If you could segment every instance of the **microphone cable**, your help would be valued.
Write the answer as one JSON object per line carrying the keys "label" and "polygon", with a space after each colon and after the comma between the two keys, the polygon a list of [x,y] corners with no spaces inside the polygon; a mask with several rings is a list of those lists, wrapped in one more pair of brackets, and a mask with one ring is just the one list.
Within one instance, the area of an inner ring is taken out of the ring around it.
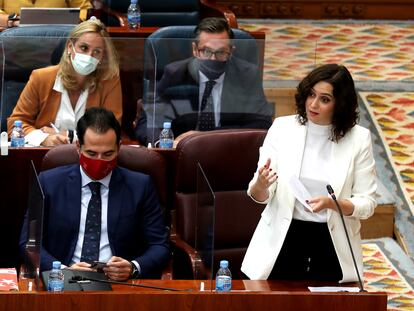
{"label": "microphone cable", "polygon": [[142,284],[137,284],[125,282],[109,280],[104,280],[87,277],[79,276],[73,276],[70,281],[80,283],[78,282],[85,281],[91,281],[104,283],[115,284],[119,285],[130,286],[146,288],[156,289],[168,291],[175,291],[179,292],[181,291],[186,292],[190,292],[194,290],[192,289],[180,289],[164,287]]}

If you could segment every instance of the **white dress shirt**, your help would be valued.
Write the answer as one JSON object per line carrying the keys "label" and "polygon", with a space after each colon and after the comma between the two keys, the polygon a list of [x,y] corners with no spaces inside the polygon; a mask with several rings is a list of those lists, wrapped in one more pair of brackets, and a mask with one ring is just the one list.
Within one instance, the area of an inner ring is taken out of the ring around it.
{"label": "white dress shirt", "polygon": [[[60,75],[57,75],[53,89],[57,92],[61,93],[61,100],[59,108],[57,112],[56,118],[54,121],[55,126],[60,130],[75,130],[77,122],[84,114],[89,91],[87,89],[82,91],[78,99],[74,110],[70,101],[68,91],[64,87],[61,81]],[[28,134],[25,138],[26,143],[32,146],[40,146],[43,141],[50,135],[45,133],[40,129],[36,129]]]}
{"label": "white dress shirt", "polygon": [[[100,180],[97,181],[101,183],[100,191],[101,195],[101,229],[100,240],[99,261],[106,262],[112,257],[112,253],[109,242],[107,221],[108,211],[108,203],[109,185],[112,174],[112,172]],[[80,165],[81,181],[81,214],[80,221],[78,238],[72,260],[72,264],[75,263],[80,262],[84,237],[86,217],[87,215],[88,205],[92,195],[88,184],[95,181],[90,178],[84,171]]]}
{"label": "white dress shirt", "polygon": [[[332,125],[317,125],[308,120],[307,125],[307,132],[301,168],[299,179],[308,191],[312,198],[319,196],[328,196],[326,185],[329,183],[331,171],[331,163],[333,143],[330,139]],[[296,199],[293,218],[306,221],[323,222],[327,222],[327,208],[317,213],[310,212]]]}
{"label": "white dress shirt", "polygon": [[[220,123],[221,103],[221,98],[225,73],[223,73],[219,78],[214,80],[216,83],[213,87],[211,95],[212,97],[214,107],[215,125],[216,127],[220,127]],[[200,80],[199,89],[199,110],[200,112],[202,99],[206,85],[206,84],[209,80],[200,70],[199,73],[199,82]]]}
{"label": "white dress shirt", "polygon": [[[110,247],[108,235],[108,207],[109,185],[112,174],[112,172],[102,179],[97,181],[101,183],[100,191],[101,195],[101,229],[100,242],[99,261],[106,262],[110,260],[113,255]],[[95,181],[90,178],[84,171],[80,165],[81,181],[81,213],[78,238],[71,264],[80,262],[84,237],[86,219],[89,201],[90,201],[92,194],[88,184]],[[141,274],[141,269],[139,263],[134,260],[132,262],[138,270],[139,274]]]}

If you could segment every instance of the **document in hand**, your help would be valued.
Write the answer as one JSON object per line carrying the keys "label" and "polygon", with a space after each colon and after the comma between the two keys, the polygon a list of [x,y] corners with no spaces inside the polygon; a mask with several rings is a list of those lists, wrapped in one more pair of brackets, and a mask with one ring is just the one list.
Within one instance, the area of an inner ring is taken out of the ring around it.
{"label": "document in hand", "polygon": [[306,207],[309,211],[313,213],[312,209],[306,201],[307,200],[311,198],[311,196],[308,191],[296,175],[292,175],[289,181],[289,184],[292,191],[298,201]]}

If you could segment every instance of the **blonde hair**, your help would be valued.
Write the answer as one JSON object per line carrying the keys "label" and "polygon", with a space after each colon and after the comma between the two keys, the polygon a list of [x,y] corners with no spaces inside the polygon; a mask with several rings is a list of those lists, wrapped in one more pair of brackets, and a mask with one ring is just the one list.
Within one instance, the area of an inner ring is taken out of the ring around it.
{"label": "blonde hair", "polygon": [[86,33],[97,33],[103,38],[105,46],[104,54],[102,59],[96,70],[87,76],[86,77],[84,87],[89,89],[92,93],[97,87],[99,81],[112,79],[114,77],[119,75],[119,63],[117,53],[106,29],[103,23],[99,19],[93,18],[79,24],[72,30],[66,43],[65,48],[59,63],[59,73],[63,86],[68,90],[75,90],[79,87],[76,80],[76,73],[72,65],[68,48],[70,42],[74,45],[81,36]]}

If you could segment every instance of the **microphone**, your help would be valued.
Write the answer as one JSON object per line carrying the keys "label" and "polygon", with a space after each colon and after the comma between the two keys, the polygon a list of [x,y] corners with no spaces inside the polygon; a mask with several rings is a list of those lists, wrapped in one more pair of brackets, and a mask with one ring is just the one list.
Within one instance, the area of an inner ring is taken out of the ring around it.
{"label": "microphone", "polygon": [[337,200],[332,187],[328,184],[326,187],[329,194],[334,201],[338,210],[343,226],[345,232],[348,245],[351,253],[354,266],[358,279],[359,286],[360,290],[360,292],[366,292],[366,291],[363,286],[363,283],[361,279],[357,265],[352,247],[349,237],[344,218],[342,210]]}
{"label": "microphone", "polygon": [[90,283],[90,281],[88,281],[82,280],[82,277],[78,276],[72,276],[72,278],[67,282],[72,283],[76,283],[79,287],[80,291],[84,291],[84,288],[82,284]]}
{"label": "microphone", "polygon": [[78,284],[92,281],[97,282],[114,284],[121,285],[131,286],[147,288],[163,290],[168,291],[192,291],[192,289],[180,289],[164,287],[155,286],[142,284],[136,284],[125,282],[98,279],[89,277],[85,277],[78,275],[74,275],[69,281],[69,283],[78,283]]}

